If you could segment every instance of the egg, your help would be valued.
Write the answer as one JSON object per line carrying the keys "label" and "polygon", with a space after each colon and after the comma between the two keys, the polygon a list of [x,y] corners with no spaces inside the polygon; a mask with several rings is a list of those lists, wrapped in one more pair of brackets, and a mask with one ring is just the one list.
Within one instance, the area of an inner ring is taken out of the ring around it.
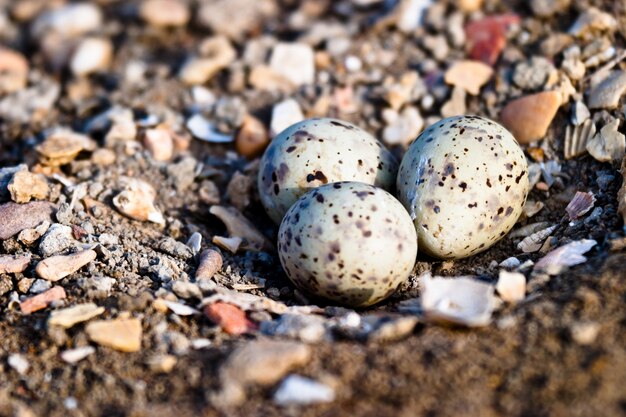
{"label": "egg", "polygon": [[325,185],[310,191],[303,196],[290,208],[279,227],[278,250],[281,263],[288,277],[300,289],[319,297],[325,298],[344,305],[355,307],[369,306],[382,300],[392,294],[408,277],[414,265],[417,252],[417,236],[410,217],[404,207],[388,192],[368,184],[356,182],[338,182]]}
{"label": "egg", "polygon": [[418,235],[420,250],[435,257],[445,259],[457,259],[473,255],[485,250],[502,238],[513,227],[522,211],[529,189],[527,161],[522,150],[510,132],[500,125],[488,119],[476,116],[459,116],[444,119],[432,125],[419,135],[408,149],[401,163],[397,180],[398,197],[410,213]]}
{"label": "egg", "polygon": [[368,133],[354,125],[343,121],[327,118],[307,119],[295,124],[282,132],[274,139],[266,150],[261,160],[258,178],[258,187],[261,200],[269,216],[276,224],[280,223],[285,213],[306,191],[324,184],[342,181],[357,181],[388,189],[394,186],[398,164],[397,160],[381,143]]}

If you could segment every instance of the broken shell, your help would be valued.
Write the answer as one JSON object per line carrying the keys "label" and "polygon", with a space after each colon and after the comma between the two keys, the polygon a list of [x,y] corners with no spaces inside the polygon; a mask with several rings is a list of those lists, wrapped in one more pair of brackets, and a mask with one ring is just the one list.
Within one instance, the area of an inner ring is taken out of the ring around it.
{"label": "broken shell", "polygon": [[589,140],[595,135],[596,131],[595,125],[591,119],[586,119],[582,124],[577,126],[567,125],[565,133],[564,148],[564,155],[567,160],[582,155],[587,152],[586,147]]}
{"label": "broken shell", "polygon": [[597,244],[596,240],[588,239],[585,239],[569,243],[550,252],[536,263],[533,272],[543,272],[552,275],[556,275],[571,266],[577,265],[585,262],[587,259],[583,254],[587,252]]}
{"label": "broken shell", "polygon": [[492,313],[496,305],[493,285],[479,281],[467,276],[451,278],[437,277],[431,277],[429,272],[422,276],[423,291],[421,295],[421,303],[425,316],[431,320],[449,322],[464,325],[471,327],[484,326],[490,323]]}
{"label": "broken shell", "polygon": [[490,79],[494,72],[490,66],[479,61],[463,60],[455,63],[445,72],[445,82],[451,85],[458,86],[471,95],[478,95],[482,86]]}
{"label": "broken shell", "polygon": [[591,192],[576,192],[575,196],[570,202],[566,208],[570,221],[581,217],[592,209],[596,200],[594,194]]}
{"label": "broken shell", "polygon": [[574,36],[581,36],[592,31],[614,30],[617,26],[617,22],[611,14],[604,12],[595,7],[590,7],[583,12],[577,19],[567,32]]}
{"label": "broken shell", "polygon": [[48,325],[59,326],[65,328],[70,328],[76,324],[83,322],[102,314],[105,310],[104,307],[99,307],[93,303],[85,303],[66,308],[60,310],[56,310],[52,312],[48,321]]}
{"label": "broken shell", "polygon": [[496,286],[496,290],[502,299],[508,302],[515,303],[523,300],[525,296],[526,280],[525,276],[518,272],[510,272],[502,269],[499,273],[499,277]]}
{"label": "broken shell", "polygon": [[91,151],[96,148],[96,142],[87,136],[73,132],[64,130],[60,130],[50,135],[44,142],[34,147],[39,154],[39,159],[42,164],[54,167],[64,165],[72,161],[82,150]]}
{"label": "broken shell", "polygon": [[153,204],[157,194],[153,187],[149,184],[141,180],[128,178],[126,181],[126,185],[123,190],[117,196],[113,198],[113,204],[121,213],[132,219],[142,221],[148,221],[162,225],[166,223],[163,216]]}
{"label": "broken shell", "polygon": [[622,159],[626,151],[626,139],[624,135],[618,131],[620,120],[616,119],[606,125],[587,143],[586,148],[589,153],[598,161],[604,162]]}
{"label": "broken shell", "polygon": [[225,249],[234,254],[239,250],[239,248],[243,242],[243,239],[236,237],[231,237],[213,236],[212,242],[222,248]]}
{"label": "broken shell", "polygon": [[534,233],[530,235],[525,238],[517,245],[517,249],[525,253],[530,253],[539,251],[542,247],[545,241],[557,227],[557,225],[554,225],[541,230]]}
{"label": "broken shell", "polygon": [[246,249],[261,250],[265,249],[274,250],[274,246],[250,221],[234,208],[214,205],[208,211],[217,217],[224,223],[231,238],[236,237],[240,238],[244,241]]}
{"label": "broken shell", "polygon": [[522,210],[523,214],[528,218],[532,217],[542,210],[544,206],[544,203],[539,201],[535,201],[527,200]]}
{"label": "broken shell", "polygon": [[622,95],[626,90],[626,71],[621,70],[610,73],[607,77],[592,88],[589,93],[588,105],[590,109],[598,109],[602,108],[607,109],[611,109],[616,108]]}

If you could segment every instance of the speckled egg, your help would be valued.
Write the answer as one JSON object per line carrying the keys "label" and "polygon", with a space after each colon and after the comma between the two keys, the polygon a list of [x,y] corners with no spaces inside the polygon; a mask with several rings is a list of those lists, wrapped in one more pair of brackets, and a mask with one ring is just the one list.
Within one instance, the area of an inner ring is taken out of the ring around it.
{"label": "speckled egg", "polygon": [[287,275],[297,287],[314,295],[353,307],[368,306],[384,299],[394,292],[399,285],[407,279],[413,267],[417,252],[417,236],[410,217],[404,207],[389,193],[372,185],[356,182],[338,182],[324,185],[305,194],[288,211],[279,228],[278,249],[281,263]]}
{"label": "speckled egg", "polygon": [[261,200],[269,216],[278,224],[286,212],[306,190],[325,184],[341,181],[357,181],[388,189],[394,185],[398,164],[392,154],[375,138],[358,127],[343,121],[326,118],[306,120],[293,125],[282,132],[274,139],[266,150],[261,161],[258,179],[258,186]]}
{"label": "speckled egg", "polygon": [[430,126],[411,144],[401,163],[397,180],[398,197],[410,213],[417,231],[421,251],[442,259],[457,259],[476,254],[490,247],[500,239],[512,228],[522,211],[529,189],[527,161],[522,150],[510,132],[500,125],[488,119],[476,116],[460,116],[444,119]]}

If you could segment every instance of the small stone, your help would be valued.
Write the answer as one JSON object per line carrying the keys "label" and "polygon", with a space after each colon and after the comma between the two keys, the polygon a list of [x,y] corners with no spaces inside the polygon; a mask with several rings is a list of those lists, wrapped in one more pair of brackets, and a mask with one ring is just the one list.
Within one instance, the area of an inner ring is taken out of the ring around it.
{"label": "small stone", "polygon": [[14,174],[7,187],[11,195],[12,200],[18,203],[27,203],[32,199],[40,200],[46,198],[49,192],[49,186],[44,176],[40,174],[34,174],[27,171],[21,171]]}
{"label": "small stone", "polygon": [[195,277],[196,281],[209,280],[218,272],[222,269],[223,261],[221,254],[217,251],[212,249],[207,249],[200,254],[199,265],[196,271]]}
{"label": "small stone", "polygon": [[584,63],[578,59],[574,58],[564,59],[561,66],[562,69],[569,78],[573,80],[581,80],[584,76],[586,72],[586,67]]}
{"label": "small stone", "polygon": [[235,147],[238,153],[250,160],[255,158],[261,155],[270,142],[269,134],[264,124],[258,119],[250,115],[246,115],[240,128],[235,138]]}
{"label": "small stone", "polygon": [[506,128],[510,130],[520,144],[527,144],[544,137],[561,103],[561,95],[557,92],[549,91],[530,95],[509,102],[502,111],[500,117],[501,121]]}
{"label": "small stone", "polygon": [[21,375],[25,375],[30,367],[30,365],[27,359],[24,355],[13,353],[15,354],[10,354],[7,360],[8,365],[17,372]]}
{"label": "small stone", "polygon": [[465,60],[454,62],[454,64],[445,72],[445,82],[451,85],[459,87],[471,95],[478,95],[482,86],[488,82],[493,75],[493,69],[489,66],[479,61]]}
{"label": "small stone", "polygon": [[66,298],[66,294],[64,288],[59,286],[57,286],[35,296],[29,298],[25,300],[20,303],[20,308],[23,314],[27,315],[39,310],[46,308],[52,302]]}
{"label": "small stone", "polygon": [[466,39],[466,43],[470,58],[474,60],[479,60],[489,65],[493,66],[496,62],[506,44],[506,32],[509,27],[520,23],[520,16],[513,14],[505,14],[501,15],[489,16],[472,22],[466,25],[465,29]]}
{"label": "small stone", "polygon": [[254,182],[252,178],[237,171],[233,175],[226,188],[226,197],[231,204],[240,211],[243,211],[246,207],[250,205],[252,188],[254,184]]}
{"label": "small stone", "polygon": [[62,224],[54,223],[47,231],[43,237],[39,245],[39,251],[43,257],[48,257],[56,253],[63,251],[71,246],[75,243],[71,227]]}
{"label": "small stone", "polygon": [[612,72],[612,73],[602,81],[593,87],[591,89],[588,94],[589,96],[588,105],[590,109],[613,109],[617,107],[620,99],[626,90],[626,71],[622,70]]}
{"label": "small stone", "polygon": [[593,344],[596,339],[600,329],[600,324],[591,322],[587,322],[585,323],[576,323],[572,326],[570,330],[572,338],[575,342],[579,344],[584,346]]}
{"label": "small stone", "polygon": [[522,89],[531,90],[535,90],[543,87],[550,77],[556,70],[549,60],[543,57],[537,56],[533,56],[530,60],[519,63],[515,68],[512,79],[515,84]]}
{"label": "small stone", "polygon": [[460,115],[464,115],[466,112],[466,95],[465,90],[460,87],[453,87],[452,94],[450,100],[445,103],[444,104],[441,109],[441,115],[445,118]]}
{"label": "small stone", "polygon": [[250,332],[256,329],[256,325],[247,318],[245,312],[235,305],[221,302],[215,302],[204,307],[204,313],[209,319],[224,330],[227,334],[234,335],[239,335]]}
{"label": "small stone", "polygon": [[202,299],[202,293],[199,287],[194,283],[176,280],[172,285],[172,291],[179,297],[185,299],[189,299],[193,298]]}
{"label": "small stone", "polygon": [[152,26],[161,28],[162,27],[181,27],[187,25],[190,18],[190,12],[185,2],[176,0],[144,0],[140,6],[139,10],[139,14],[142,19]]}
{"label": "small stone", "polygon": [[96,259],[97,255],[95,251],[91,250],[85,250],[73,254],[53,256],[45,259],[39,262],[36,267],[36,272],[40,277],[49,281],[55,282],[77,271],[84,266]]}
{"label": "small stone", "polygon": [[66,329],[70,328],[79,323],[87,321],[102,314],[106,310],[102,307],[98,307],[95,303],[85,303],[59,310],[52,311],[48,323],[50,325],[59,326]]}
{"label": "small stone", "polygon": [[463,12],[470,13],[474,12],[480,9],[483,3],[483,0],[458,0],[457,3],[458,6]]}
{"label": "small stone", "polygon": [[60,354],[61,359],[66,362],[71,364],[76,363],[84,359],[88,356],[92,354],[96,351],[94,347],[90,346],[85,346],[63,351]]}
{"label": "small stone", "polygon": [[333,389],[327,385],[308,378],[302,377],[298,375],[289,375],[283,380],[275,393],[273,398],[275,403],[281,406],[300,405],[307,405],[321,403],[326,403],[334,401],[335,397],[335,393]]}
{"label": "small stone", "polygon": [[424,122],[416,107],[409,106],[404,108],[399,115],[395,115],[383,131],[383,139],[386,144],[391,146],[396,145],[400,145],[405,146],[415,139],[422,130],[424,126]]}
{"label": "small stone", "polygon": [[20,53],[7,48],[0,47],[0,95],[13,93],[26,87],[28,78],[29,68],[28,60]]}
{"label": "small stone", "polygon": [[619,119],[615,119],[603,127],[592,139],[587,142],[586,149],[596,160],[603,162],[620,160],[624,157],[626,150],[626,139],[625,135],[619,132],[618,129],[620,121]]}
{"label": "small stone", "polygon": [[233,254],[237,253],[244,240],[239,237],[225,237],[216,235],[212,237],[212,242],[221,248],[227,250]]}
{"label": "small stone", "polygon": [[383,343],[397,341],[409,336],[413,331],[419,320],[417,316],[401,316],[397,317],[391,316],[384,316],[376,319],[374,327],[366,336],[368,341]]}
{"label": "small stone", "polygon": [[286,43],[280,42],[273,48],[270,60],[270,68],[274,73],[278,74],[288,80],[295,86],[311,84],[315,81],[315,61],[313,49],[309,45],[301,43]]}
{"label": "small stone", "polygon": [[401,32],[410,33],[414,31],[421,26],[426,10],[433,4],[433,0],[401,0],[396,9],[396,25]]}
{"label": "small stone", "polygon": [[144,133],[143,143],[148,151],[156,161],[168,161],[172,158],[174,151],[174,142],[171,133],[168,128],[158,127],[153,129],[147,129]]}
{"label": "small stone", "polygon": [[170,237],[166,237],[158,243],[158,250],[171,256],[186,260],[193,258],[193,254],[190,248],[186,244],[179,242],[174,239]]}
{"label": "small stone", "polygon": [[155,355],[149,358],[147,362],[151,372],[160,373],[168,373],[172,371],[177,364],[177,360],[176,356],[168,354],[161,355]]}
{"label": "small stone", "polygon": [[32,202],[25,204],[18,204],[12,202],[0,205],[0,240],[4,240],[16,235],[23,230],[33,228],[45,221],[51,222],[53,214],[57,208],[51,203],[42,201],[43,202]]}
{"label": "small stone", "polygon": [[558,13],[564,12],[570,5],[571,0],[530,0],[530,6],[534,14],[537,16],[544,18],[550,17]]}
{"label": "small stone", "polygon": [[204,180],[200,185],[198,192],[200,199],[204,204],[210,205],[220,204],[221,200],[221,193],[215,182],[208,180]]}
{"label": "small stone", "polygon": [[111,165],[115,162],[116,158],[115,152],[109,149],[99,148],[93,152],[92,157],[91,155],[91,160],[95,165],[103,167]]}
{"label": "small stone", "polygon": [[524,275],[518,272],[510,272],[502,269],[499,273],[499,277],[496,286],[496,290],[503,300],[511,303],[515,303],[523,300],[525,296],[526,286],[526,279]]}
{"label": "small stone", "polygon": [[109,39],[101,38],[89,37],[82,40],[75,50],[70,62],[70,69],[75,76],[85,76],[97,72],[107,70],[111,64],[113,56],[113,45]]}
{"label": "small stone", "polygon": [[180,71],[179,76],[183,82],[189,85],[197,85],[206,83],[215,76],[218,72],[227,67],[236,59],[237,55],[236,51],[225,36],[216,36],[204,40],[200,46],[201,56],[189,59],[183,66]]}
{"label": "small stone", "polygon": [[50,226],[50,222],[44,220],[41,224],[34,228],[22,230],[17,236],[17,240],[27,246],[32,246],[40,237],[44,235]]}
{"label": "small stone", "polygon": [[273,0],[259,0],[251,2],[248,0],[216,0],[211,2],[203,3],[199,9],[198,14],[198,19],[200,23],[216,33],[224,35],[234,40],[241,40],[244,35],[255,30],[259,30],[264,19],[277,13],[277,6]]}
{"label": "small stone", "polygon": [[444,61],[448,57],[450,49],[445,36],[441,35],[434,36],[426,36],[423,41],[424,46],[437,61]]}
{"label": "small stone", "polygon": [[84,2],[82,3],[73,3],[60,7],[52,9],[39,15],[32,25],[32,33],[39,37],[49,31],[55,32],[63,37],[68,38],[78,36],[91,31],[96,31],[102,27],[103,19],[101,10],[94,4]]}
{"label": "small stone", "polygon": [[35,147],[36,150],[39,154],[39,159],[42,164],[54,167],[65,165],[75,159],[81,151],[86,150],[90,151],[95,149],[95,142],[87,136],[69,131],[59,131],[52,134],[43,142]]}
{"label": "small stone", "polygon": [[209,210],[209,213],[219,218],[225,225],[230,236],[244,239],[246,248],[256,250],[273,250],[274,246],[271,241],[260,232],[253,223],[237,210],[231,207],[213,205]]}
{"label": "small stone", "polygon": [[9,198],[10,194],[7,187],[9,183],[13,177],[16,173],[24,171],[28,172],[28,166],[25,164],[21,164],[16,166],[11,166],[0,168],[0,199]]}
{"label": "small stone", "polygon": [[616,29],[617,25],[616,19],[610,14],[602,11],[594,7],[589,7],[581,14],[570,28],[568,32],[570,34],[579,37],[586,35],[592,32],[612,31]]}
{"label": "small stone", "polygon": [[261,326],[261,331],[265,334],[276,336],[287,337],[297,339],[309,343],[316,343],[322,341],[326,333],[325,322],[323,318],[313,315],[291,314],[282,314],[279,319],[275,321],[263,322]]}
{"label": "small stone", "polygon": [[272,110],[272,114],[270,126],[270,136],[274,137],[288,127],[305,119],[300,106],[296,100],[292,99],[288,99],[276,104],[275,104]]}
{"label": "small stone", "polygon": [[28,253],[24,255],[0,255],[0,274],[11,273],[20,273],[24,271],[28,266],[30,262],[32,254]]}
{"label": "small stone", "polygon": [[585,121],[589,119],[591,115],[589,110],[585,104],[581,101],[577,101],[572,105],[571,122],[573,125],[578,126],[582,125]]}
{"label": "small stone", "polygon": [[140,221],[149,221],[161,225],[165,224],[165,220],[163,216],[154,205],[154,201],[156,197],[156,192],[152,186],[144,181],[135,178],[127,180],[124,189],[113,198],[113,205],[123,214],[132,219]]}
{"label": "small stone", "polygon": [[38,294],[43,292],[46,291],[52,287],[52,284],[48,281],[41,279],[36,279],[32,284],[29,289],[29,293],[34,294]]}
{"label": "small stone", "polygon": [[88,323],[85,330],[90,340],[100,345],[124,352],[138,352],[141,348],[142,329],[140,320],[135,318],[119,318],[112,320],[101,320]]}

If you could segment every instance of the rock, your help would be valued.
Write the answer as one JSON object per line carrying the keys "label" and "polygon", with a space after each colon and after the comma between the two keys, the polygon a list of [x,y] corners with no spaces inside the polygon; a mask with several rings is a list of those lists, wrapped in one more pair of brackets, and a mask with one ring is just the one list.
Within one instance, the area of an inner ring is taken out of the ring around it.
{"label": "rock", "polygon": [[264,19],[276,13],[277,9],[276,4],[271,0],[260,0],[252,2],[245,0],[216,0],[211,2],[203,3],[198,12],[198,19],[201,24],[207,27],[216,33],[224,35],[234,40],[241,40],[244,35],[250,32],[260,28]]}
{"label": "rock", "polygon": [[537,16],[544,18],[550,17],[555,14],[563,12],[569,8],[571,0],[530,0],[530,6],[533,13]]}
{"label": "rock", "polygon": [[312,315],[290,314],[282,314],[279,319],[275,321],[263,322],[261,326],[261,331],[265,334],[273,336],[279,336],[297,339],[309,343],[316,343],[322,341],[326,333],[325,320],[318,316]]}
{"label": "rock", "polygon": [[250,160],[251,160],[261,155],[270,142],[269,134],[264,124],[258,119],[250,115],[246,115],[240,128],[235,138],[235,148],[238,153]]}
{"label": "rock", "polygon": [[518,272],[509,272],[505,270],[501,270],[499,273],[499,277],[496,286],[496,290],[502,299],[503,300],[511,303],[515,303],[521,301],[525,298],[526,284],[526,279],[524,275]]}
{"label": "rock", "polygon": [[191,298],[202,299],[202,293],[198,285],[194,283],[176,280],[172,285],[172,291],[179,297],[185,299],[193,299]]}
{"label": "rock", "polygon": [[81,151],[85,150],[90,151],[95,149],[96,145],[94,141],[87,136],[73,132],[64,130],[60,130],[47,137],[45,141],[35,147],[39,155],[39,159],[42,164],[55,167],[64,165],[75,159]]}
{"label": "rock", "polygon": [[227,67],[236,59],[237,55],[236,51],[225,36],[216,36],[203,41],[200,47],[201,56],[189,59],[183,66],[180,71],[179,76],[183,82],[189,85],[197,85],[206,83],[215,76],[218,72]]}
{"label": "rock", "polygon": [[21,354],[13,353],[8,356],[7,362],[10,367],[15,370],[18,374],[23,375],[29,370],[30,366],[29,362],[25,356]]}
{"label": "rock", "polygon": [[165,219],[158,209],[154,206],[154,201],[156,197],[156,192],[152,186],[144,181],[133,178],[128,178],[123,190],[113,198],[113,205],[123,214],[132,219],[140,221],[149,221],[161,225],[165,224]]}
{"label": "rock", "polygon": [[288,375],[281,383],[274,395],[273,399],[275,403],[281,406],[300,405],[307,405],[321,403],[326,403],[334,401],[335,397],[335,393],[333,389],[327,385],[308,378],[302,377],[298,375]]}
{"label": "rock", "polygon": [[550,91],[525,96],[508,103],[501,112],[500,119],[503,125],[510,130],[519,143],[526,144],[535,141],[544,137],[561,103],[561,95],[557,92]]}
{"label": "rock", "polygon": [[441,115],[445,118],[460,115],[464,115],[466,112],[466,93],[462,88],[458,87],[453,87],[451,98],[442,106],[441,111]]}
{"label": "rock", "polygon": [[20,303],[20,309],[23,314],[27,315],[39,310],[46,308],[52,302],[66,298],[66,294],[64,288],[59,286],[57,286],[35,296],[29,298],[25,300]]}
{"label": "rock", "polygon": [[209,210],[209,212],[220,219],[225,225],[230,236],[244,239],[247,248],[255,250],[274,250],[274,246],[270,240],[258,230],[255,225],[234,208],[214,205]]}
{"label": "rock", "polygon": [[107,113],[107,117],[110,127],[104,138],[105,146],[112,147],[121,142],[124,143],[135,140],[137,135],[137,128],[132,110],[127,108],[114,107]]}
{"label": "rock", "polygon": [[113,320],[102,320],[90,322],[86,325],[85,330],[90,340],[100,345],[124,352],[138,352],[141,348],[142,329],[140,320],[135,318],[118,318]]}
{"label": "rock", "polygon": [[270,136],[274,137],[288,127],[305,119],[300,106],[296,100],[292,99],[287,99],[274,105],[272,112],[270,127]]}
{"label": "rock", "polygon": [[98,307],[95,303],[85,303],[59,310],[52,311],[48,320],[48,325],[59,326],[63,328],[70,328],[79,323],[84,322],[100,315],[106,310],[102,307]]}
{"label": "rock", "polygon": [[7,48],[0,47],[0,95],[12,93],[22,89],[27,85],[29,69],[29,64],[25,57],[20,53]]}
{"label": "rock", "polygon": [[435,60],[439,61],[443,61],[449,56],[450,49],[445,36],[443,35],[437,35],[433,36],[425,36],[423,40],[423,44],[426,49]]}
{"label": "rock", "polygon": [[103,19],[101,10],[94,4],[84,2],[82,3],[73,3],[47,11],[39,15],[32,25],[32,33],[38,37],[42,36],[45,32],[52,31],[64,37],[72,37],[79,36],[87,32],[96,31],[102,27]]}
{"label": "rock", "polygon": [[154,355],[148,359],[147,364],[151,372],[160,373],[168,373],[172,371],[177,363],[177,359],[176,356],[167,354],[161,355]]}
{"label": "rock", "polygon": [[270,68],[274,73],[278,74],[288,80],[295,86],[313,84],[315,80],[315,62],[313,49],[309,45],[301,43],[288,43],[280,42],[273,48],[270,60]]}
{"label": "rock", "polygon": [[97,255],[95,251],[91,250],[85,250],[73,254],[54,256],[47,258],[39,262],[36,267],[36,272],[40,277],[49,281],[55,282],[77,271],[84,266],[96,259]]}
{"label": "rock", "polygon": [[92,153],[91,160],[95,165],[103,167],[111,165],[115,162],[116,158],[115,152],[109,149],[99,148]]}
{"label": "rock", "polygon": [[470,13],[474,12],[480,9],[483,3],[483,0],[458,0],[457,3],[458,6],[463,12]]}
{"label": "rock", "polygon": [[40,200],[46,198],[49,192],[49,186],[44,176],[40,174],[34,174],[27,171],[21,171],[14,174],[7,187],[11,195],[11,199],[17,203],[27,203],[32,199]]}
{"label": "rock", "polygon": [[572,325],[570,329],[571,335],[573,340],[580,345],[584,346],[593,344],[596,339],[600,329],[600,325],[598,323],[590,322],[585,322],[581,323],[576,323]]}
{"label": "rock", "polygon": [[40,237],[44,235],[50,226],[50,222],[44,220],[41,224],[34,228],[22,230],[18,235],[16,239],[27,246],[32,246]]}
{"label": "rock", "polygon": [[160,127],[152,129],[147,129],[144,133],[143,142],[144,146],[156,161],[168,161],[173,157],[174,151],[174,142],[171,133],[168,128]]}
{"label": "rock", "polygon": [[204,313],[214,323],[222,328],[225,333],[232,335],[239,335],[251,332],[256,329],[256,325],[247,318],[245,312],[236,306],[231,304],[220,302],[215,302],[204,307]]}
{"label": "rock", "polygon": [[28,292],[32,294],[38,294],[48,290],[52,287],[52,284],[48,281],[41,279],[36,279],[32,284],[29,289]]}
{"label": "rock", "polygon": [[587,106],[583,102],[578,100],[572,105],[571,118],[571,123],[575,126],[579,126],[583,124],[586,120],[590,118],[591,114]]}
{"label": "rock", "polygon": [[217,251],[212,249],[207,249],[200,254],[198,267],[196,271],[195,277],[196,281],[209,280],[218,272],[222,269],[223,261],[221,254]]}
{"label": "rock", "polygon": [[606,125],[591,139],[587,142],[586,147],[587,151],[597,160],[602,162],[613,161],[619,161],[624,157],[626,150],[625,135],[617,131],[621,120],[615,119]]}
{"label": "rock", "polygon": [[237,253],[243,242],[243,239],[236,237],[225,237],[216,235],[212,237],[212,242],[221,248],[227,250],[233,254]]}
{"label": "rock", "polygon": [[467,24],[465,28],[466,40],[466,46],[469,52],[469,57],[474,60],[479,60],[489,65],[493,66],[496,62],[506,44],[506,32],[510,26],[519,24],[520,20],[519,16],[512,14],[504,14],[485,17]]}
{"label": "rock", "polygon": [[82,40],[77,47],[70,61],[70,69],[75,76],[85,76],[93,73],[107,70],[111,64],[113,56],[113,46],[110,40],[105,38],[88,37]]}
{"label": "rock", "polygon": [[311,358],[311,350],[307,345],[296,342],[269,340],[257,340],[240,347],[232,353],[220,370],[220,378],[222,382],[222,390],[216,400],[225,405],[237,405],[245,401],[245,387],[251,385],[259,385],[268,386],[276,383],[289,371],[308,363]]}
{"label": "rock", "polygon": [[604,12],[594,7],[589,7],[582,13],[580,15],[568,31],[569,34],[574,36],[581,37],[593,32],[614,31],[617,27],[617,21],[611,14]]}
{"label": "rock", "polygon": [[401,32],[410,33],[414,31],[422,25],[423,18],[426,11],[434,2],[431,0],[401,0],[398,5],[395,13],[396,15],[396,25]]}
{"label": "rock", "polygon": [[186,3],[178,0],[144,0],[140,6],[139,11],[139,16],[145,21],[152,26],[161,28],[164,27],[181,27],[188,24],[190,17],[190,13]]}
{"label": "rock", "polygon": [[612,73],[602,81],[593,87],[591,89],[588,94],[589,98],[588,105],[590,109],[613,109],[617,107],[620,99],[626,90],[626,71],[622,70],[612,72]]}
{"label": "rock", "polygon": [[472,95],[478,95],[482,86],[488,82],[493,75],[493,69],[489,66],[479,61],[465,60],[454,62],[454,64],[446,71],[444,78],[446,83],[451,85],[460,87],[466,92]]}
{"label": "rock", "polygon": [[43,257],[48,257],[56,253],[63,251],[72,246],[75,242],[73,236],[72,227],[56,223],[51,225],[43,237],[39,245],[39,251]]}
{"label": "rock", "polygon": [[90,346],[85,346],[67,350],[60,353],[60,356],[62,360],[68,363],[73,364],[78,362],[92,354],[96,351],[94,347]]}
{"label": "rock", "polygon": [[581,80],[584,76],[586,72],[586,67],[583,62],[576,58],[567,58],[569,59],[564,59],[562,63],[561,68],[570,79],[575,80]]}
{"label": "rock", "polygon": [[32,254],[28,253],[24,255],[0,255],[0,274],[11,273],[20,273],[24,271],[28,266],[30,262]]}
{"label": "rock", "polygon": [[[384,316],[375,319],[374,324],[371,328],[371,331],[367,332],[366,337],[368,341],[381,343],[397,341],[407,337],[412,333],[419,320],[417,316]],[[367,318],[363,321],[367,322]]]}
{"label": "rock", "polygon": [[415,139],[424,127],[424,122],[416,107],[406,106],[399,115],[395,113],[387,120],[388,124],[383,131],[383,139],[386,144],[391,146],[396,145],[400,145],[405,146]]}
{"label": "rock", "polygon": [[254,183],[253,178],[238,171],[233,175],[226,188],[226,197],[231,204],[240,211],[243,211],[246,207],[250,205],[251,199],[251,195]]}
{"label": "rock", "polygon": [[21,164],[19,165],[0,168],[0,199],[4,199],[10,196],[8,189],[8,185],[11,180],[16,173],[24,171],[28,172],[28,166],[25,164]]}
{"label": "rock", "polygon": [[40,224],[45,221],[52,222],[52,215],[56,210],[56,206],[51,203],[50,202],[32,202],[27,204],[7,203],[0,206],[0,240],[4,240],[16,235],[23,230],[32,228]]}
{"label": "rock", "polygon": [[543,87],[551,75],[555,73],[556,70],[552,64],[546,58],[538,56],[533,56],[530,60],[519,63],[515,68],[512,79],[515,84],[522,89],[531,90],[535,90]]}
{"label": "rock", "polygon": [[174,239],[170,237],[166,237],[158,243],[158,250],[171,256],[186,260],[193,258],[193,254],[190,248],[186,244],[179,242]]}

